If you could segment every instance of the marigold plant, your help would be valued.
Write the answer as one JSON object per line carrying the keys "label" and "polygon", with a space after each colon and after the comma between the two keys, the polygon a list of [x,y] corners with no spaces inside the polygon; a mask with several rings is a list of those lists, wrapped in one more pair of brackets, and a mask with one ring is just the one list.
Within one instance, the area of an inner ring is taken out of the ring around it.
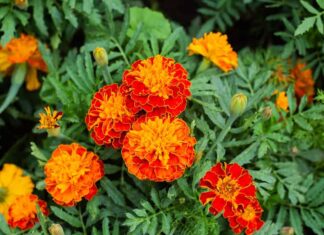
{"label": "marigold plant", "polygon": [[76,143],[73,143],[69,145],[59,145],[53,152],[51,157],[46,164],[44,168],[46,189],[51,195],[57,204],[65,206],[72,206],[81,201],[83,197],[90,201],[97,192],[96,182],[102,178],[104,174],[103,162],[99,158],[97,155]]}
{"label": "marigold plant", "polygon": [[39,220],[37,216],[37,212],[36,205],[37,203],[40,209],[40,210],[44,215],[48,215],[49,213],[48,209],[47,208],[47,203],[44,201],[39,199],[38,196],[34,195],[35,194],[31,194],[29,195],[25,195],[17,197],[10,207],[8,211],[8,224],[13,228],[17,227],[22,230],[24,230],[32,228]]}
{"label": "marigold plant", "polygon": [[127,134],[124,141],[122,151],[122,156],[130,174],[134,174],[138,178],[142,180],[146,179],[159,182],[160,181],[167,181],[169,182],[179,178],[184,174],[185,169],[191,166],[194,160],[194,146],[196,142],[195,138],[190,136],[190,129],[184,121],[178,118],[162,117],[146,117],[144,116],[136,121],[133,125],[131,130]]}

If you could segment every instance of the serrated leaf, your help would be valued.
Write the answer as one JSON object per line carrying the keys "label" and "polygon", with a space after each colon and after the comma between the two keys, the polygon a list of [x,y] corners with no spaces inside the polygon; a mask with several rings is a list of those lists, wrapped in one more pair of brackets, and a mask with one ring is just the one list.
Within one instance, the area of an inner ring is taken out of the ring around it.
{"label": "serrated leaf", "polygon": [[249,163],[256,155],[256,151],[259,145],[260,144],[256,142],[256,143],[251,144],[251,145],[238,155],[231,161],[232,163],[235,162],[239,164],[239,165],[243,165]]}
{"label": "serrated leaf", "polygon": [[77,218],[67,213],[61,209],[55,206],[51,206],[50,208],[54,215],[66,222],[72,226],[77,228],[81,228],[82,226],[80,221],[79,218]]}
{"label": "serrated leaf", "polygon": [[161,207],[160,200],[158,193],[158,191],[154,188],[152,188],[150,194],[151,198],[155,205],[159,208]]}
{"label": "serrated leaf", "polygon": [[113,9],[114,9],[120,13],[123,14],[125,10],[125,8],[121,0],[111,0],[107,1],[110,2],[112,10]]}
{"label": "serrated leaf", "polygon": [[180,27],[176,28],[170,36],[165,40],[163,45],[162,48],[161,54],[164,55],[166,55],[171,51],[175,44],[176,40],[180,37],[180,33],[182,29],[183,28]]}
{"label": "serrated leaf", "polygon": [[39,30],[44,36],[48,36],[48,30],[46,24],[44,20],[44,1],[42,0],[34,0],[33,3],[34,8],[33,9],[33,18],[36,25]]}
{"label": "serrated leaf", "polygon": [[316,16],[312,16],[314,17],[309,17],[305,18],[302,22],[297,28],[295,31],[294,35],[297,36],[303,34],[307,31],[314,26],[316,18]]}
{"label": "serrated leaf", "polygon": [[32,142],[30,143],[31,147],[31,154],[36,158],[41,161],[46,162],[48,161],[48,159],[42,152],[34,142]]}
{"label": "serrated leaf", "polygon": [[0,229],[5,235],[9,235],[12,234],[9,227],[8,226],[8,225],[2,214],[0,214]]}
{"label": "serrated leaf", "polygon": [[278,182],[277,186],[277,190],[280,198],[283,199],[285,198],[285,191],[284,187],[282,183]]}
{"label": "serrated leaf", "polygon": [[260,146],[258,150],[258,158],[262,158],[267,152],[269,146],[268,146],[267,142],[262,142],[260,145]]}
{"label": "serrated leaf", "polygon": [[102,235],[110,235],[109,225],[109,221],[108,217],[105,217],[102,222]]}
{"label": "serrated leaf", "polygon": [[318,16],[316,20],[316,24],[318,31],[322,34],[324,34],[323,23],[321,16]]}
{"label": "serrated leaf", "polygon": [[291,224],[292,227],[294,228],[296,235],[303,235],[303,231],[301,219],[297,209],[293,208],[290,208],[289,211],[289,216]]}
{"label": "serrated leaf", "polygon": [[308,123],[306,119],[305,119],[299,115],[295,116],[294,119],[295,123],[303,129],[308,131],[312,131],[313,129],[313,127]]}
{"label": "serrated leaf", "polygon": [[316,14],[317,14],[320,12],[317,10],[307,2],[302,0],[300,1],[304,8],[311,13]]}
{"label": "serrated leaf", "polygon": [[322,225],[317,223],[317,221],[313,218],[311,213],[307,210],[303,208],[302,210],[301,208],[301,215],[303,220],[306,225],[310,228],[318,235],[323,235]]}
{"label": "serrated leaf", "polygon": [[14,16],[9,12],[8,12],[2,21],[2,26],[0,31],[1,31],[4,33],[1,38],[1,43],[2,45],[6,45],[9,41],[10,39],[14,37],[15,30],[15,26],[16,22]]}
{"label": "serrated leaf", "polygon": [[324,0],[316,0],[317,4],[321,7],[320,8],[324,10]]}
{"label": "serrated leaf", "polygon": [[162,213],[162,230],[165,234],[169,234],[170,232],[172,222],[170,217],[168,216],[170,215],[164,215],[166,214]]}
{"label": "serrated leaf", "polygon": [[107,177],[104,177],[100,182],[100,184],[106,192],[109,197],[118,205],[123,206],[125,205],[125,200],[124,196],[115,186]]}

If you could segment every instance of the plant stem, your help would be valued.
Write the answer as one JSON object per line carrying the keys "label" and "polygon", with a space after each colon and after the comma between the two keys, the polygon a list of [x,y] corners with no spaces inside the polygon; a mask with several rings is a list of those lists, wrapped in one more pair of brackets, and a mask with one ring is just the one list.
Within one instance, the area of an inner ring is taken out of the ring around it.
{"label": "plant stem", "polygon": [[104,69],[103,73],[104,77],[106,83],[111,84],[115,83],[114,82],[112,78],[111,74],[109,70],[109,65],[107,65],[102,69]]}
{"label": "plant stem", "polygon": [[117,40],[115,38],[111,37],[111,39],[115,44],[116,46],[119,50],[123,57],[125,62],[126,62],[129,67],[130,67],[130,63],[127,58],[124,51]]}
{"label": "plant stem", "polygon": [[83,233],[85,235],[87,235],[87,233],[85,225],[83,219],[81,208],[81,206],[79,206],[79,217],[81,222]]}

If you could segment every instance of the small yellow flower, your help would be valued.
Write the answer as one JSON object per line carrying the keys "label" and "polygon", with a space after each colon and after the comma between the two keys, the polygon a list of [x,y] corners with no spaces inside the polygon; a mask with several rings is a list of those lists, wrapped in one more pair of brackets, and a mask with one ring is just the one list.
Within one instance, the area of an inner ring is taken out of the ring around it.
{"label": "small yellow flower", "polygon": [[277,108],[282,110],[286,112],[288,111],[289,104],[288,102],[288,98],[286,94],[286,92],[279,92],[276,102],[276,104]]}
{"label": "small yellow flower", "polygon": [[107,53],[105,49],[101,47],[98,47],[93,50],[93,55],[97,64],[100,66],[103,66],[108,64],[108,57]]}
{"label": "small yellow flower", "polygon": [[57,112],[55,109],[52,114],[50,107],[48,106],[44,108],[45,112],[46,113],[39,113],[40,119],[40,121],[39,119],[40,124],[38,127],[38,129],[54,129],[59,127],[58,123],[56,122],[62,118],[63,114],[62,112]]}

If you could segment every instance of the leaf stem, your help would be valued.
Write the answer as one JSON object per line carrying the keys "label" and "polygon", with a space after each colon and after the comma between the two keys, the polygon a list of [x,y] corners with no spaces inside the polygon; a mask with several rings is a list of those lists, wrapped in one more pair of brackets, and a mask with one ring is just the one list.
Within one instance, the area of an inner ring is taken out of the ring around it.
{"label": "leaf stem", "polygon": [[123,57],[125,62],[126,62],[129,67],[130,67],[130,63],[127,58],[125,53],[118,41],[113,37],[109,38],[114,42],[116,46],[119,50]]}
{"label": "leaf stem", "polygon": [[87,235],[87,233],[85,225],[83,219],[81,208],[81,207],[80,205],[78,209],[80,221],[82,226],[83,234],[86,235]]}

